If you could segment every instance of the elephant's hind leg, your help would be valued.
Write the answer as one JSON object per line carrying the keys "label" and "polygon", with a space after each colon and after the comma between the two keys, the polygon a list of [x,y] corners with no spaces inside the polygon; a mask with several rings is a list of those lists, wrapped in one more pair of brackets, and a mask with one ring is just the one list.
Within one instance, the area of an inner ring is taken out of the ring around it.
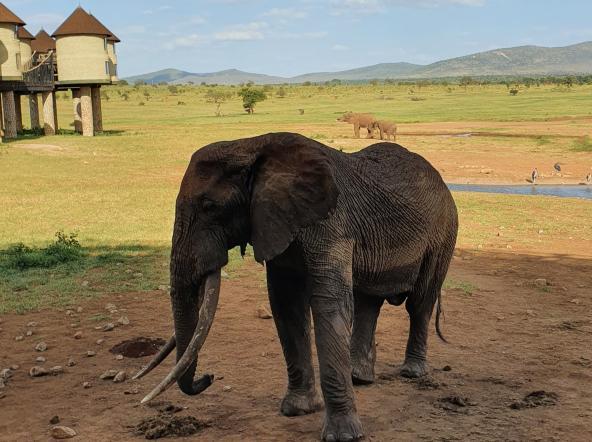
{"label": "elephant's hind leg", "polygon": [[367,296],[360,294],[355,294],[354,299],[354,317],[353,330],[351,344],[352,378],[354,384],[359,385],[373,384],[375,376],[374,367],[376,359],[375,334],[377,321],[384,299],[377,296]]}
{"label": "elephant's hind leg", "polygon": [[406,307],[410,320],[410,327],[404,363],[399,373],[404,377],[417,378],[427,374],[428,369],[427,358],[427,345],[429,324],[433,310],[439,296],[446,272],[439,269],[442,265],[437,255],[428,253],[424,259],[417,283],[406,302]]}
{"label": "elephant's hind leg", "polygon": [[322,402],[316,390],[311,350],[311,332],[310,305],[304,289],[304,278],[294,273],[279,269],[270,262],[267,266],[267,275],[270,304],[286,362],[289,380],[286,394],[281,404],[281,413],[286,416],[295,416],[313,413],[322,409]]}

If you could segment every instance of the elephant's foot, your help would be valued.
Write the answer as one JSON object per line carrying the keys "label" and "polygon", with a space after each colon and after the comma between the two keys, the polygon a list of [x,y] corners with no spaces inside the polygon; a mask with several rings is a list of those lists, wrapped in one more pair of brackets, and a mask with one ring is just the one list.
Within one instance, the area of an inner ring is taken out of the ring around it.
{"label": "elephant's foot", "polygon": [[317,412],[323,408],[323,403],[316,391],[313,390],[305,393],[292,391],[288,391],[281,404],[281,413],[285,416],[291,417],[294,416],[300,416]]}
{"label": "elephant's foot", "polygon": [[368,385],[374,383],[375,378],[374,367],[372,363],[366,362],[357,362],[352,360],[352,380],[354,385]]}
{"label": "elephant's foot", "polygon": [[363,437],[363,432],[361,423],[357,414],[354,413],[344,415],[342,414],[339,415],[325,416],[322,434],[322,440],[328,442],[357,441]]}
{"label": "elephant's foot", "polygon": [[402,376],[408,378],[418,378],[424,376],[428,373],[428,365],[425,360],[411,359],[406,359],[404,363],[401,367],[399,373]]}

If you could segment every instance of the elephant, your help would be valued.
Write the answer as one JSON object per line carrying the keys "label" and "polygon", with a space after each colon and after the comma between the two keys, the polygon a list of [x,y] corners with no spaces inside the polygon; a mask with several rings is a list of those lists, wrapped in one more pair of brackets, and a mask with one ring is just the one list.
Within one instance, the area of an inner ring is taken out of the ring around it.
{"label": "elephant", "polygon": [[368,133],[367,138],[373,138],[373,130],[374,124],[376,120],[374,116],[370,114],[366,114],[347,112],[341,117],[337,119],[337,121],[349,123],[354,125],[354,134],[356,138],[360,138],[360,128],[366,128]]}
{"label": "elephant", "polygon": [[[270,306],[287,366],[288,386],[279,410],[288,417],[307,414],[326,408],[321,438],[327,441],[351,441],[362,437],[363,432],[355,404],[353,385],[374,382],[375,332],[379,313],[384,302],[398,306],[404,303],[411,323],[401,375],[409,377],[423,376],[428,368],[426,357],[429,323],[436,305],[435,328],[440,337],[441,290],[454,250],[459,222],[454,200],[438,172],[425,159],[394,143],[378,143],[352,154],[344,153],[295,133],[272,133],[251,138],[213,143],[193,153],[177,197],[170,266],[172,307],[175,333],[150,363],[135,376],[142,377],[160,363],[176,346],[177,364],[158,386],[141,401],[149,402],[176,381],[183,393],[196,396],[210,386],[215,376],[207,374],[194,381],[199,353],[211,326],[219,297],[221,268],[228,263],[228,251],[238,246],[244,256],[247,245],[252,245],[255,260],[265,265]],[[323,402],[316,391],[311,349],[311,326],[313,322]]]}
{"label": "elephant", "polygon": [[388,121],[383,120],[379,120],[373,123],[373,129],[379,129],[380,139],[384,140],[386,135],[386,140],[389,140],[389,137],[392,136],[394,141],[396,141],[397,127],[396,123]]}

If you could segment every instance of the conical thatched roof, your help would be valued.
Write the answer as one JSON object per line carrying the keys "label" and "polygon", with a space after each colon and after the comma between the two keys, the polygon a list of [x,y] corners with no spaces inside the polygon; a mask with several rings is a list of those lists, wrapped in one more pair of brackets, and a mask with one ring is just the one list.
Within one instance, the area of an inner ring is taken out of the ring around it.
{"label": "conical thatched roof", "polygon": [[103,29],[106,33],[110,35],[107,39],[108,41],[116,43],[118,43],[122,41],[101,22],[94,16],[91,14],[89,14],[92,19],[95,20],[98,25],[103,28]]}
{"label": "conical thatched roof", "polygon": [[17,38],[20,40],[35,40],[35,37],[23,26],[19,26],[17,32]]}
{"label": "conical thatched roof", "polygon": [[52,39],[46,31],[42,29],[37,34],[32,42],[31,46],[33,51],[40,53],[46,53],[52,50],[56,50],[56,45],[55,40]]}
{"label": "conical thatched roof", "polygon": [[4,4],[0,2],[0,23],[7,23],[19,25],[24,26],[26,23],[7,8]]}
{"label": "conical thatched roof", "polygon": [[82,7],[78,7],[58,28],[52,35],[54,37],[58,37],[78,35],[94,35],[106,37],[111,36],[110,32],[97,20],[85,11]]}

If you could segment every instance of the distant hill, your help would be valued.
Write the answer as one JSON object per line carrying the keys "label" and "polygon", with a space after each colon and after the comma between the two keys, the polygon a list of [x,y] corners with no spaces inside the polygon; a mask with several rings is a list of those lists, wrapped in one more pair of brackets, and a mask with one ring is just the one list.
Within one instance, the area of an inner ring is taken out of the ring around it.
{"label": "distant hill", "polygon": [[385,63],[343,71],[311,73],[289,78],[245,72],[233,69],[210,73],[191,73],[173,69],[168,69],[152,73],[126,78],[130,82],[141,80],[150,83],[165,82],[175,84],[192,82],[197,83],[238,84],[250,81],[259,84],[300,83],[307,82],[323,82],[335,79],[347,81],[359,81],[377,79],[418,79],[475,76],[533,76],[587,74],[592,74],[592,41],[563,47],[555,47],[525,46],[497,49],[456,58],[440,61],[427,65],[420,65],[402,62],[396,63]]}

